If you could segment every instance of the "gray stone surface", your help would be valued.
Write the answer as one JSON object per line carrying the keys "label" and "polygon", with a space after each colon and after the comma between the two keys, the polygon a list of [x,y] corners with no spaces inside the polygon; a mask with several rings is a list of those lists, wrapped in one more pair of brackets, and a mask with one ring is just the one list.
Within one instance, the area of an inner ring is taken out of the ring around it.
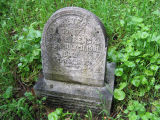
{"label": "gray stone surface", "polygon": [[42,55],[43,69],[44,77],[47,79],[68,82],[82,84],[97,86],[104,86],[105,66],[107,46],[106,47],[107,41],[107,37],[106,37],[104,28],[102,24],[96,16],[90,12],[84,9],[76,7],[66,7],[68,8],[63,8],[55,12],[47,22],[44,28],[42,42]]}
{"label": "gray stone surface", "polygon": [[102,105],[109,111],[110,111],[112,100],[112,94],[114,83],[114,75],[115,63],[106,63],[107,42],[107,38],[105,30],[103,25],[97,17],[92,13],[84,9],[76,7],[67,7],[59,10],[54,13],[49,19],[46,24],[44,28],[41,47],[42,52],[43,78],[42,76],[34,87],[35,93],[40,96],[47,96],[50,105],[61,107],[65,109],[77,111],[81,112],[85,112],[89,107],[93,112],[97,112],[102,110]]}
{"label": "gray stone surface", "polygon": [[40,77],[38,82],[37,83],[34,87],[34,88],[36,95],[40,96],[44,96],[47,97],[48,102],[49,106],[53,106],[54,108],[59,107],[61,107],[65,109],[65,110],[74,111],[82,113],[86,112],[88,109],[92,110],[92,112],[97,114],[98,113],[103,109],[107,109],[110,114],[110,112],[112,101],[114,82],[114,74],[115,64],[113,63],[107,63],[107,72],[106,74],[107,78],[110,78],[106,84],[102,87],[92,86],[76,84],[72,83],[62,82],[50,80],[45,80],[44,77]]}

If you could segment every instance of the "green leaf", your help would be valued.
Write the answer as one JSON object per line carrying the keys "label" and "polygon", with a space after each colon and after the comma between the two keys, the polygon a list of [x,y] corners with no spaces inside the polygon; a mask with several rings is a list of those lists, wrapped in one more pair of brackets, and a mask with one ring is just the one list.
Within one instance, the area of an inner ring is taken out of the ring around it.
{"label": "green leaf", "polygon": [[133,47],[131,46],[129,46],[125,48],[125,51],[128,53],[132,53],[130,52],[134,51]]}
{"label": "green leaf", "polygon": [[123,74],[122,76],[123,80],[127,80],[128,78],[126,74]]}
{"label": "green leaf", "polygon": [[123,27],[125,23],[124,20],[120,20],[120,25]]}
{"label": "green leaf", "polygon": [[159,16],[160,18],[160,10],[157,10],[153,12],[153,14]]}
{"label": "green leaf", "polygon": [[[142,120],[147,120],[151,119],[153,117],[152,113],[148,112],[147,111],[143,117],[142,115]],[[146,118],[147,118],[148,119],[146,119]]]}
{"label": "green leaf", "polygon": [[123,100],[125,98],[125,94],[122,90],[118,89],[115,89],[114,92],[114,97],[119,100]]}
{"label": "green leaf", "polygon": [[140,76],[140,78],[142,85],[148,84],[148,82],[145,76],[141,75],[143,76]]}
{"label": "green leaf", "polygon": [[37,38],[41,37],[41,32],[37,30],[35,32],[35,37]]}
{"label": "green leaf", "polygon": [[48,120],[54,120],[53,116],[50,112],[50,114],[48,114]]}
{"label": "green leaf", "polygon": [[122,76],[123,72],[123,68],[117,68],[115,71],[116,76]]}
{"label": "green leaf", "polygon": [[133,101],[131,99],[128,104],[127,108],[129,111],[133,111],[134,110]]}
{"label": "green leaf", "polygon": [[126,66],[131,67],[135,67],[135,63],[131,61],[126,61],[125,64]]}
{"label": "green leaf", "polygon": [[140,61],[140,59],[136,59],[136,63],[139,63]]}
{"label": "green leaf", "polygon": [[155,3],[155,0],[149,0],[153,3]]}
{"label": "green leaf", "polygon": [[119,90],[123,90],[127,85],[127,83],[125,82],[121,82],[120,85]]}
{"label": "green leaf", "polygon": [[19,63],[18,66],[19,69],[22,69],[23,67],[22,63]]}
{"label": "green leaf", "polygon": [[147,32],[141,32],[141,36],[139,36],[143,39],[147,38],[149,35]]}
{"label": "green leaf", "polygon": [[[138,112],[139,116],[141,114],[141,115],[144,114],[145,110],[144,104],[139,103],[139,101],[133,101],[133,105],[135,109],[134,110]],[[139,114],[139,113],[140,113],[140,114]]]}
{"label": "green leaf", "polygon": [[160,59],[158,59],[157,62],[157,64],[160,64]]}
{"label": "green leaf", "polygon": [[123,112],[126,114],[129,112],[127,109]]}
{"label": "green leaf", "polygon": [[145,115],[143,115],[142,118],[142,120],[149,120],[147,116]]}
{"label": "green leaf", "polygon": [[123,62],[127,61],[128,59],[128,55],[123,53],[118,53],[118,55],[117,55],[119,60]]}
{"label": "green leaf", "polygon": [[159,67],[156,65],[152,65],[150,66],[151,70],[157,71]]}
{"label": "green leaf", "polygon": [[139,87],[140,83],[140,81],[139,77],[134,77],[131,82],[135,87]]}
{"label": "green leaf", "polygon": [[46,99],[46,97],[44,97],[40,100],[45,101]]}
{"label": "green leaf", "polygon": [[147,53],[142,55],[143,58],[150,57],[152,55]]}
{"label": "green leaf", "polygon": [[132,112],[130,112],[128,116],[129,118],[129,120],[138,120],[139,116],[138,118],[138,114],[137,116],[136,114],[133,110]]}
{"label": "green leaf", "polygon": [[147,85],[147,90],[150,91],[151,87],[152,86]]}
{"label": "green leaf", "polygon": [[146,69],[145,72],[146,75],[149,76],[153,76],[153,72],[149,70]]}
{"label": "green leaf", "polygon": [[59,117],[63,112],[63,109],[61,108],[57,108],[55,112]]}
{"label": "green leaf", "polygon": [[9,86],[3,95],[3,98],[7,99],[11,97],[12,96],[12,92],[13,88],[12,86]]}
{"label": "green leaf", "polygon": [[28,66],[25,66],[24,68],[24,72],[25,70],[26,72],[30,70]]}
{"label": "green leaf", "polygon": [[132,16],[131,18],[133,22],[138,23],[144,22],[143,21],[143,19],[138,17]]}
{"label": "green leaf", "polygon": [[130,54],[133,56],[137,56],[141,54],[141,52],[139,51],[134,51]]}
{"label": "green leaf", "polygon": [[155,55],[151,57],[150,61],[151,63],[155,63],[157,60],[159,56],[159,53],[156,53]]}
{"label": "green leaf", "polygon": [[155,83],[155,79],[154,76],[151,80],[150,85],[152,85],[152,87]]}
{"label": "green leaf", "polygon": [[142,88],[141,87],[139,94],[139,96],[144,96],[146,92],[146,90]]}
{"label": "green leaf", "polygon": [[151,41],[155,41],[155,42],[159,43],[160,38],[160,34],[159,37],[156,33],[154,34],[153,35],[151,39]]}
{"label": "green leaf", "polygon": [[25,92],[24,96],[25,95],[31,102],[34,98],[34,97],[31,92]]}
{"label": "green leaf", "polygon": [[49,114],[48,115],[48,120],[59,120],[59,116],[54,112],[53,112]]}
{"label": "green leaf", "polygon": [[41,50],[39,49],[34,49],[33,52],[33,56],[35,56],[39,55]]}
{"label": "green leaf", "polygon": [[157,90],[159,90],[160,89],[160,85],[156,85],[155,88]]}
{"label": "green leaf", "polygon": [[123,62],[127,61],[129,57],[128,54],[123,54],[122,58],[119,59]]}
{"label": "green leaf", "polygon": [[116,62],[117,60],[117,54],[116,47],[112,47],[114,48],[110,48],[108,51],[108,56],[111,60],[112,59],[113,62]]}

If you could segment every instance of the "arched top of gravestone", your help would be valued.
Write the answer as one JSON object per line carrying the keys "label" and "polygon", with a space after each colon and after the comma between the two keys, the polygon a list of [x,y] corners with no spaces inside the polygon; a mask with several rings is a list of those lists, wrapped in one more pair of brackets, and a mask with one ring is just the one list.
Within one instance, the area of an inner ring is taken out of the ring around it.
{"label": "arched top of gravestone", "polygon": [[107,45],[107,38],[104,26],[96,16],[92,13],[82,8],[76,7],[67,7],[59,10],[54,13],[49,19],[45,25],[42,38],[42,46],[41,44],[42,52],[42,57],[43,71],[45,79],[52,80],[70,82],[90,85],[101,86],[104,84],[105,68],[106,59]]}
{"label": "arched top of gravestone", "polygon": [[[107,37],[105,28],[103,24],[96,15],[89,11],[85,9],[78,7],[64,7],[66,8],[62,8],[56,11],[49,19],[45,25],[43,32],[43,36],[41,37],[45,36],[44,33],[45,35],[45,30],[46,32],[49,26],[50,26],[53,21],[55,21],[55,19],[57,19],[62,16],[71,15],[78,15],[83,17],[87,19],[87,18],[91,18],[94,22],[95,19],[96,21],[101,27],[103,33],[105,37],[105,47],[107,47],[108,39]],[[92,22],[91,20],[90,22]]]}

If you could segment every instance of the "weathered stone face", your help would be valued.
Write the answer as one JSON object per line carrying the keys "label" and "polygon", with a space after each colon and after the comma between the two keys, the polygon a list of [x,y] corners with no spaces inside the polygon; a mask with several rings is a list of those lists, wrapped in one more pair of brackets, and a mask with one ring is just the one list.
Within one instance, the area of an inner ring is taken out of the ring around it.
{"label": "weathered stone face", "polygon": [[102,103],[104,108],[110,112],[111,105],[112,101],[112,95],[114,83],[114,75],[115,63],[106,63],[107,41],[104,28],[100,21],[95,15],[88,11],[84,9],[76,7],[66,7],[68,8],[63,8],[55,12],[51,17],[46,24],[44,28],[41,47],[42,51],[43,76],[40,76],[38,81],[34,88],[36,95],[41,96],[47,97],[48,104],[54,108],[57,107],[61,107],[68,111],[73,111],[82,113],[86,113],[89,107],[92,112],[96,114],[102,111]]}
{"label": "weathered stone face", "polygon": [[69,7],[58,10],[51,17],[46,24],[44,28],[42,42],[42,56],[43,72],[45,80],[64,81],[62,82],[76,83],[97,86],[104,86],[105,73],[106,53],[107,47],[106,49],[106,44],[107,40],[105,36],[105,31],[102,24],[96,16],[90,12],[84,9],[76,7]]}

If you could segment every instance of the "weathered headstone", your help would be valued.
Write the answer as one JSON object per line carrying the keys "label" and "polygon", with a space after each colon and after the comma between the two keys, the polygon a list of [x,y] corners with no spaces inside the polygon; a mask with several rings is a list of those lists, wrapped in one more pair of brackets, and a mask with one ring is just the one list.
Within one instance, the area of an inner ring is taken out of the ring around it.
{"label": "weathered headstone", "polygon": [[105,102],[105,108],[110,111],[112,99],[112,93],[114,81],[114,71],[115,65],[112,63],[106,63],[107,42],[107,38],[105,30],[103,25],[97,17],[92,13],[84,9],[76,7],[67,7],[59,10],[55,12],[47,22],[44,28],[41,45],[42,55],[43,72],[44,78],[41,77],[39,81],[34,88],[37,95],[44,96],[48,97],[49,104],[58,107],[62,107],[65,109],[77,111],[81,112],[85,112],[88,108],[93,111],[100,111],[101,109],[99,105]]}

